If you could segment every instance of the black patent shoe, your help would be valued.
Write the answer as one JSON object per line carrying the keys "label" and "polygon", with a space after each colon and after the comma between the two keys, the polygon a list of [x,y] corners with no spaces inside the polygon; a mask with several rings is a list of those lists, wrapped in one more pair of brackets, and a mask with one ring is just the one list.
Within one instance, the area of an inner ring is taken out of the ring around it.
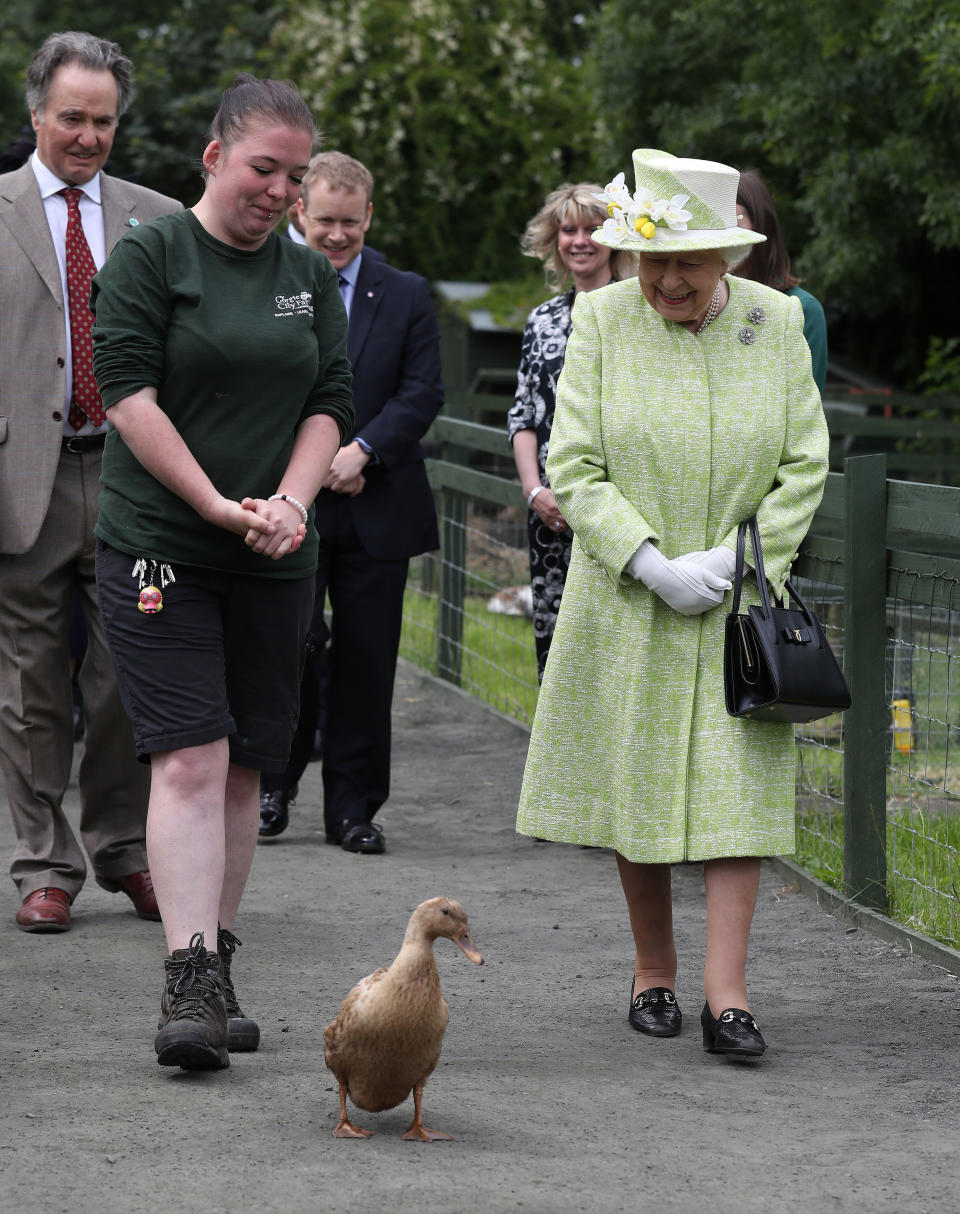
{"label": "black patent shoe", "polygon": [[260,797],[260,819],[258,834],[259,838],[270,838],[278,836],[287,829],[289,822],[289,805],[295,801],[296,789],[292,789],[289,793],[281,791],[261,792]]}
{"label": "black patent shoe", "polygon": [[673,991],[665,987],[650,988],[634,996],[635,978],[631,991],[631,1001],[628,1013],[628,1022],[636,1030],[649,1035],[660,1037],[669,1037],[680,1033],[682,1016]]}
{"label": "black patent shoe", "polygon": [[727,1008],[716,1020],[710,1011],[709,1004],[705,1003],[701,1016],[704,1049],[711,1053],[745,1057],[758,1057],[766,1051],[766,1044],[757,1024],[750,1012],[743,1009]]}
{"label": "black patent shoe", "polygon": [[334,827],[326,831],[326,843],[339,845],[346,851],[363,854],[383,854],[386,849],[382,828],[374,823],[345,819],[340,820]]}

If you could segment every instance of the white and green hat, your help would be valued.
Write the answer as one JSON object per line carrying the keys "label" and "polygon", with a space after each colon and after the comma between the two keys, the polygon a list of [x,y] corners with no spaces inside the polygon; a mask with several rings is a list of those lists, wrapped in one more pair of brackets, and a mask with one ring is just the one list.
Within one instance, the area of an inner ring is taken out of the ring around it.
{"label": "white and green hat", "polygon": [[740,172],[719,162],[677,157],[658,149],[637,149],[632,153],[637,190],[631,195],[627,189],[623,173],[619,174],[595,197],[606,206],[610,218],[592,234],[595,243],[630,252],[674,252],[743,248],[766,240],[765,235],[737,226],[736,199]]}

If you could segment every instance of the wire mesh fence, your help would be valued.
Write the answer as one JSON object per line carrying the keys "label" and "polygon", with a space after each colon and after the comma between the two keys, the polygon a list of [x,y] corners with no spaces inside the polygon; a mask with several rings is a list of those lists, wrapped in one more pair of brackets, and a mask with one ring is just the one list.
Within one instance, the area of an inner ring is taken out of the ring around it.
{"label": "wire mesh fence", "polygon": [[[843,718],[840,714],[799,726],[796,731],[798,764],[797,769],[796,815],[798,860],[815,875],[833,885],[842,886],[844,859],[843,821]],[[841,563],[819,557],[807,563],[807,575],[796,580],[797,590],[818,617],[839,660],[843,658],[844,612]]]}
{"label": "wire mesh fence", "polygon": [[[890,570],[884,679],[889,712],[887,738],[887,896],[890,915],[926,934],[960,948],[960,579],[904,568]],[[526,511],[468,495],[465,513],[441,518],[448,537],[443,553],[419,558],[412,563],[405,604],[402,655],[425,670],[439,671],[444,643],[457,646],[460,657],[456,680],[463,689],[527,725],[533,721],[538,690],[533,628],[529,615]],[[844,718],[837,716],[797,728],[797,858],[809,871],[837,888],[844,889]],[[845,649],[844,571],[841,559],[806,554],[797,588],[819,616],[839,657]],[[458,603],[440,605],[444,574],[457,573],[463,591]],[[456,625],[444,635],[444,608]],[[454,553],[458,568],[444,567]]]}
{"label": "wire mesh fence", "polygon": [[[532,724],[538,689],[532,622],[529,616],[529,567],[526,543],[526,515],[523,510],[472,501],[465,521],[444,519],[445,526],[462,532],[461,541],[450,548],[466,553],[465,568],[456,571],[464,577],[463,603],[452,608],[459,616],[461,647],[460,687],[525,724]],[[429,555],[413,561],[405,601],[401,655],[425,668],[436,669],[441,643],[455,640],[441,631],[438,590],[447,556]]]}
{"label": "wire mesh fence", "polygon": [[905,567],[891,569],[894,596],[887,600],[888,643],[887,686],[891,715],[888,755],[887,844],[890,905],[896,918],[949,943],[960,946],[960,580],[940,574],[922,573]]}

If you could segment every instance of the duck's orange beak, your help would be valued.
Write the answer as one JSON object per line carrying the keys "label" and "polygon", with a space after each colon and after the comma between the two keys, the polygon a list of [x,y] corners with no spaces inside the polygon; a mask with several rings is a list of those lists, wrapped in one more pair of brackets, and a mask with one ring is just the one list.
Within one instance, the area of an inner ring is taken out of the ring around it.
{"label": "duck's orange beak", "polygon": [[473,942],[468,929],[464,928],[461,933],[453,938],[455,942],[467,958],[472,962],[479,965],[484,964],[484,959],[475,946]]}

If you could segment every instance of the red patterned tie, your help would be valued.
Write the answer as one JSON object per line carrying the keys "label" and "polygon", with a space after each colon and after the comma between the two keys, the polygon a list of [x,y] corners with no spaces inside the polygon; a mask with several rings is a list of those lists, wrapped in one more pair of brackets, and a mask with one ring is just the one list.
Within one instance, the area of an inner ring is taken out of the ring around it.
{"label": "red patterned tie", "polygon": [[96,269],[83,229],[79,206],[82,191],[75,187],[67,187],[58,192],[66,198],[68,209],[66,236],[66,265],[72,351],[73,388],[68,420],[75,430],[81,429],[88,419],[96,427],[102,426],[106,416],[93,374],[92,339],[93,316],[89,306],[92,279]]}

